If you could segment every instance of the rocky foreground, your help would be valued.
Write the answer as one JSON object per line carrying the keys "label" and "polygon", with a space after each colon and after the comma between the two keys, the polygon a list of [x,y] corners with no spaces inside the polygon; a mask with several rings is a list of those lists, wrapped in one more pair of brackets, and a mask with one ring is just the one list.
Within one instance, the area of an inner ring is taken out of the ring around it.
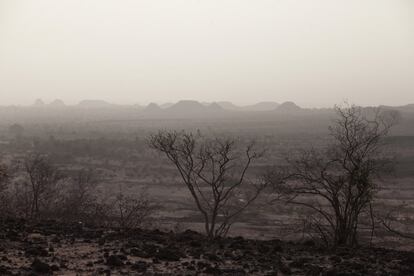
{"label": "rocky foreground", "polygon": [[167,233],[156,230],[135,230],[126,235],[114,230],[91,229],[77,225],[65,225],[54,222],[44,222],[34,225],[29,225],[22,221],[9,220],[2,223],[0,233],[0,275],[414,275],[414,252],[402,252],[378,248],[340,249],[333,251],[324,250],[311,242],[301,244],[277,240],[261,241],[244,239],[240,237],[223,239],[213,242],[207,241],[202,235],[189,230],[179,234]]}

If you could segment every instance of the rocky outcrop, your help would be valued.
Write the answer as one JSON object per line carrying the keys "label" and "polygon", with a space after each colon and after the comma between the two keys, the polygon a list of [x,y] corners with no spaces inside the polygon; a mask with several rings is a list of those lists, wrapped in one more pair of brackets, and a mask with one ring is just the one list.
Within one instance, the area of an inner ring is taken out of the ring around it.
{"label": "rocky outcrop", "polygon": [[278,240],[261,241],[245,239],[241,237],[226,238],[209,241],[199,233],[189,230],[178,234],[156,230],[144,230],[136,229],[126,234],[115,229],[97,229],[82,227],[77,224],[62,224],[51,221],[33,225],[20,221],[9,220],[3,223],[0,229],[0,275],[66,275],[70,274],[91,275],[111,274],[140,275],[170,274],[179,275],[333,275],[414,275],[414,252],[404,252],[378,248],[362,247],[357,249],[341,248],[334,250],[327,250],[312,242],[295,243]]}

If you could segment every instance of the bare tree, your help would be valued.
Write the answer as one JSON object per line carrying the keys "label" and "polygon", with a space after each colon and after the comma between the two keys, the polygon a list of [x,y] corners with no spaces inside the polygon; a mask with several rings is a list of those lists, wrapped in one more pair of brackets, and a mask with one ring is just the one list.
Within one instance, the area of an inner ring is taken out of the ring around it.
{"label": "bare tree", "polygon": [[398,114],[390,112],[384,112],[378,109],[365,110],[357,106],[335,107],[338,118],[330,128],[330,132],[334,143],[323,150],[307,150],[300,153],[298,158],[290,159],[288,178],[270,172],[267,176],[268,181],[273,183],[278,193],[286,196],[289,203],[300,205],[313,210],[318,216],[313,219],[315,228],[326,243],[336,246],[344,245],[351,246],[357,244],[357,236],[361,214],[369,209],[375,193],[378,188],[377,184],[382,174],[388,172],[391,164],[390,159],[383,151],[383,138],[388,135],[390,128],[397,122]]}
{"label": "bare tree", "polygon": [[38,154],[26,158],[24,165],[25,165],[25,170],[28,176],[31,197],[30,208],[30,215],[29,215],[31,219],[39,218],[41,210],[48,210],[47,206],[48,207],[52,201],[56,200],[58,199],[54,196],[57,191],[57,185],[61,179],[62,180],[63,176],[59,169],[52,165],[46,157]]}
{"label": "bare tree", "polygon": [[[208,138],[199,133],[195,134],[186,132],[168,131],[161,131],[148,139],[150,147],[164,153],[175,166],[193,198],[197,207],[204,219],[205,232],[209,238],[213,238],[226,235],[235,219],[239,215],[255,200],[263,189],[263,185],[249,182],[246,175],[253,161],[263,156],[263,151],[255,151],[253,142],[243,148],[237,144],[235,139]],[[250,190],[250,194],[244,193]]]}

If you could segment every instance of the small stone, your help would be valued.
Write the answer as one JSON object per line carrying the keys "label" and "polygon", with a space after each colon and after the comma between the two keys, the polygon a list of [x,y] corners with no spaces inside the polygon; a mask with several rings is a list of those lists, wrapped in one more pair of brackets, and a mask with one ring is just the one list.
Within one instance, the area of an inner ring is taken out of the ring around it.
{"label": "small stone", "polygon": [[139,261],[137,262],[131,266],[132,269],[140,273],[144,273],[146,272],[148,268],[148,264],[147,263],[142,261]]}
{"label": "small stone", "polygon": [[123,261],[121,259],[118,255],[111,255],[107,258],[106,263],[106,265],[113,267],[119,267],[124,265]]}
{"label": "small stone", "polygon": [[51,271],[51,267],[46,263],[43,262],[36,258],[33,262],[31,266],[34,271],[40,273],[49,273]]}

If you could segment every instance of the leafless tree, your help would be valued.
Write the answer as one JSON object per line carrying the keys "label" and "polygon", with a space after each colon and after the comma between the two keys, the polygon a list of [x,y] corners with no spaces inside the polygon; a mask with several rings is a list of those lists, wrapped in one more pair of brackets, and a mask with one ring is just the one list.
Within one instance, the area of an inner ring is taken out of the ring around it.
{"label": "leafless tree", "polygon": [[24,161],[25,170],[28,176],[30,193],[31,197],[29,218],[36,219],[41,215],[41,210],[46,211],[52,202],[56,200],[55,194],[57,191],[58,182],[63,179],[63,175],[59,169],[50,163],[46,156],[35,154],[37,155],[30,156]]}
{"label": "leafless tree", "polygon": [[[226,139],[205,137],[200,133],[194,134],[190,132],[160,131],[149,138],[150,147],[164,153],[175,166],[193,198],[197,207],[204,219],[205,232],[210,239],[226,235],[235,219],[239,215],[255,200],[263,189],[263,184],[253,183],[247,180],[246,174],[252,163],[263,155],[263,151],[256,151],[253,142],[243,147],[239,146],[236,140],[231,138]],[[250,194],[244,193],[250,190]]]}
{"label": "leafless tree", "polygon": [[338,118],[330,128],[330,132],[334,143],[323,150],[306,150],[301,152],[298,158],[290,158],[288,176],[282,177],[278,174],[270,173],[267,176],[268,181],[273,183],[277,193],[284,195],[289,203],[296,204],[311,209],[318,215],[314,226],[325,242],[335,246],[345,245],[350,246],[357,244],[357,237],[360,215],[368,210],[378,187],[377,184],[382,174],[388,172],[391,164],[390,159],[384,152],[383,139],[389,132],[392,126],[397,122],[398,114],[391,112],[384,112],[379,109],[366,110],[355,106],[335,107]]}

